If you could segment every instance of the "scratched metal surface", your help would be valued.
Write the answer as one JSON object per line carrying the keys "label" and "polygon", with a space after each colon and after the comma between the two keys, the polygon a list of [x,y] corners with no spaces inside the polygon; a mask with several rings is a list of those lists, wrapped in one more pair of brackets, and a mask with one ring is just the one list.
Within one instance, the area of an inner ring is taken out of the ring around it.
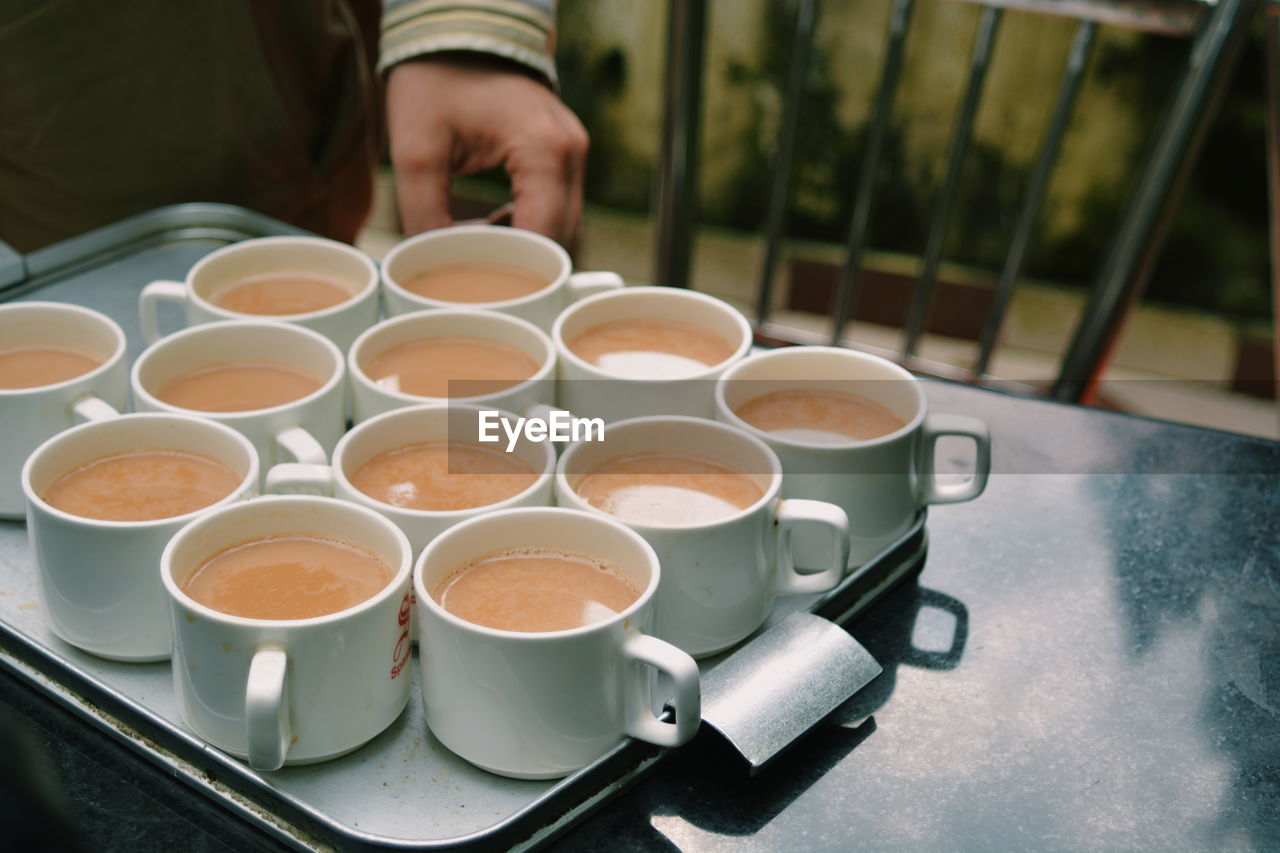
{"label": "scratched metal surface", "polygon": [[558,853],[615,849],[696,853],[773,853],[777,851],[1280,851],[1280,442],[931,382],[927,391],[936,410],[984,417],[992,427],[994,473],[980,501],[931,510],[929,560],[918,582],[902,585],[857,621],[855,635],[884,668],[883,674],[761,775],[751,779],[719,769],[712,749],[685,749],[611,808],[594,815],[560,840]]}

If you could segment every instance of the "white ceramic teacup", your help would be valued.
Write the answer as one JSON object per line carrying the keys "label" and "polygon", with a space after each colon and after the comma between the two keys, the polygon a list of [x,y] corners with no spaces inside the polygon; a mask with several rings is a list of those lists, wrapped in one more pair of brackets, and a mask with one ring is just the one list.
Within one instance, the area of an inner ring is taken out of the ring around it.
{"label": "white ceramic teacup", "polygon": [[[731,365],[748,355],[753,340],[750,326],[740,312],[720,299],[683,288],[656,287],[633,287],[589,297],[562,312],[551,330],[559,361],[559,405],[580,417],[601,418],[608,422],[650,415],[680,415],[712,419],[715,410],[713,394],[715,380]],[[599,324],[627,319],[661,319],[690,323],[720,336],[734,349],[730,356],[720,363],[674,378],[639,378],[612,373],[582,358],[568,346],[578,335]]]}
{"label": "white ceramic teacup", "polygon": [[[464,405],[425,405],[393,410],[363,422],[344,435],[335,448],[331,465],[314,465],[287,463],[275,466],[267,473],[265,491],[273,493],[312,493],[329,495],[373,509],[388,518],[406,534],[416,554],[438,534],[455,524],[478,515],[506,508],[549,505],[552,499],[552,477],[555,467],[555,452],[552,443],[531,441],[522,435],[511,452],[530,466],[538,476],[528,488],[499,502],[470,508],[451,510],[426,510],[401,507],[375,499],[353,486],[350,478],[355,471],[378,454],[416,443],[452,441],[478,444],[479,421],[484,408]],[[517,416],[497,410],[497,417],[513,422]],[[498,452],[505,451],[505,437],[502,444],[488,445]]]}
{"label": "white ceramic teacup", "polygon": [[[482,769],[517,778],[553,778],[566,775],[598,758],[628,735],[663,746],[676,746],[693,737],[701,721],[698,667],[688,655],[648,634],[661,570],[652,548],[637,533],[599,514],[552,508],[502,510],[463,522],[442,533],[423,550],[415,569],[423,695],[428,725],[443,745]],[[532,546],[566,550],[609,560],[643,592],[633,604],[606,620],[575,629],[536,633],[491,629],[462,619],[441,608],[430,592],[453,570],[471,559],[505,549]],[[674,683],[673,722],[657,719],[651,701],[652,668],[666,675]]]}
{"label": "white ceramic teacup", "polygon": [[[200,738],[262,770],[274,770],[285,764],[307,764],[335,758],[362,745],[388,727],[403,710],[410,694],[411,641],[409,637],[411,552],[403,533],[385,518],[363,507],[329,498],[268,496],[208,513],[175,534],[161,557],[160,572],[170,607],[174,635],[173,666],[178,708],[183,720]],[[191,572],[219,551],[250,541],[279,535],[308,535],[348,542],[374,553],[395,575],[376,595],[347,609],[322,616],[292,620],[253,619],[226,614],[195,601],[181,589]]]}
{"label": "white ceramic teacup", "polygon": [[118,324],[101,313],[75,305],[50,302],[20,302],[0,306],[0,348],[31,346],[56,346],[85,351],[102,359],[102,364],[83,375],[57,383],[26,388],[0,389],[0,518],[22,519],[25,507],[20,475],[25,460],[45,439],[79,422],[116,414],[127,406],[126,336]]}
{"label": "white ceramic teacup", "polygon": [[[184,281],[155,281],[145,287],[139,297],[140,326],[144,340],[151,344],[160,338],[158,311],[161,303],[172,303],[182,307],[187,326],[229,319],[274,320],[298,325],[319,332],[345,350],[360,332],[376,322],[378,314],[379,276],[376,264],[364,253],[347,244],[318,237],[278,236],[246,240],[228,245],[209,254],[192,266]],[[349,291],[350,298],[328,308],[304,313],[284,315],[255,315],[232,311],[215,304],[219,291],[250,276],[276,272],[320,275]]]}
{"label": "white ceramic teacup", "polygon": [[[297,326],[258,321],[223,321],[189,328],[165,337],[149,347],[136,359],[130,376],[135,409],[193,415],[224,423],[248,437],[260,455],[264,469],[285,460],[323,465],[345,428],[345,363],[341,352],[330,340],[316,332]],[[213,412],[182,408],[162,401],[155,394],[165,383],[187,372],[222,363],[234,362],[269,362],[299,369],[320,379],[323,383],[317,390],[297,400],[274,407],[245,411]]]}
{"label": "white ceramic teacup", "polygon": [[[42,613],[51,630],[65,641],[95,655],[123,661],[163,660],[170,656],[171,637],[168,607],[159,575],[160,555],[173,534],[197,517],[256,494],[259,474],[257,454],[247,439],[227,426],[185,415],[131,414],[76,426],[49,439],[32,454],[21,474],[26,499],[29,537],[38,580]],[[174,517],[143,521],[110,521],[87,518],[56,509],[41,498],[51,484],[61,476],[102,457],[140,450],[174,450],[200,454],[220,462],[241,477],[235,491],[208,507]]]}
{"label": "white ceramic teacup", "polygon": [[[614,272],[573,272],[568,253],[556,242],[542,235],[521,229],[484,225],[460,225],[425,232],[409,238],[395,246],[385,257],[382,264],[386,313],[390,316],[430,309],[465,308],[492,310],[524,319],[545,330],[549,329],[558,314],[569,304],[588,295],[622,287],[623,280]],[[411,277],[433,267],[477,262],[503,264],[532,272],[549,282],[546,286],[524,297],[492,302],[458,303],[429,298],[408,290],[404,285]]]}
{"label": "white ceramic teacup", "polygon": [[[973,417],[931,413],[920,380],[889,360],[843,348],[807,346],[784,348],[752,356],[727,370],[716,385],[717,418],[762,438],[777,454],[784,470],[783,495],[828,501],[842,507],[849,516],[851,536],[850,566],[861,565],[906,532],[923,506],[972,500],[984,490],[990,467],[990,437],[986,425]],[[805,388],[848,392],[880,403],[905,423],[902,427],[879,438],[821,443],[780,436],[752,426],[734,413],[744,404],[769,392]],[[976,452],[974,475],[958,483],[940,479],[933,469],[936,442],[946,435],[972,439]],[[812,558],[807,553],[799,557],[808,566]]]}
{"label": "white ceramic teacup", "polygon": [[[555,400],[555,350],[546,334],[530,322],[515,317],[488,311],[451,309],[407,314],[385,320],[361,334],[350,349],[347,357],[352,389],[354,420],[358,423],[385,412],[411,405],[460,403],[527,414],[533,411],[544,411]],[[512,386],[495,392],[453,397],[426,397],[403,392],[378,383],[364,371],[370,361],[394,347],[411,341],[433,337],[463,337],[492,341],[512,347],[527,355],[538,366],[532,376]]]}
{"label": "white ceramic teacup", "polygon": [[[738,429],[703,419],[670,416],[632,419],[610,424],[603,442],[577,442],[566,449],[557,465],[556,498],[560,506],[601,513],[576,491],[582,477],[610,460],[646,452],[665,452],[693,456],[718,463],[751,478],[763,492],[754,504],[717,521],[662,524],[617,519],[644,537],[654,549],[662,566],[662,579],[655,601],[655,635],[696,656],[710,655],[735,645],[763,625],[776,595],[824,593],[838,585],[845,575],[849,544],[847,517],[838,506],[818,501],[779,498],[784,477],[777,456],[762,441]],[[804,526],[821,527],[827,531],[818,539],[824,549],[821,572],[802,574],[795,571],[792,553],[793,532]]]}

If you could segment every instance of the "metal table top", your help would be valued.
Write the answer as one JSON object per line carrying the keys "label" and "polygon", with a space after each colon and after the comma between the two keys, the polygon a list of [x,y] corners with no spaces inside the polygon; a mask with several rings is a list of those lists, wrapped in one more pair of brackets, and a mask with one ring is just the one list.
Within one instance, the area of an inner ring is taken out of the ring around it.
{"label": "metal table top", "polygon": [[[933,383],[928,390],[934,409],[983,416],[992,427],[994,468],[988,491],[975,503],[935,508],[930,517],[931,550],[918,587],[899,589],[859,622],[854,632],[885,667],[885,672],[765,778],[729,778],[692,752],[566,838],[565,849],[580,850],[619,840],[634,848],[694,850],[1280,850],[1280,443]],[[956,631],[965,637],[961,652],[950,651]]]}
{"label": "metal table top", "polygon": [[[994,467],[988,491],[977,502],[936,508],[930,515],[930,553],[919,583],[898,589],[853,625],[855,635],[884,665],[885,673],[758,777],[748,778],[706,733],[671,762],[555,843],[562,850],[1005,850],[1267,850],[1280,848],[1280,443],[930,382],[932,410],[978,415],[993,427]],[[74,720],[63,720],[25,687],[0,679],[0,701],[27,716],[50,751],[72,815],[96,849],[278,849]]]}

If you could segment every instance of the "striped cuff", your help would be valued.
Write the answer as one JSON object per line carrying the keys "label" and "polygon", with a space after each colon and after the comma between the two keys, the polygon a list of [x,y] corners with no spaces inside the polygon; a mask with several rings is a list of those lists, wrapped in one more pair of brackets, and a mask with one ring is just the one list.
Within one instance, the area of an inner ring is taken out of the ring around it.
{"label": "striped cuff", "polygon": [[459,50],[493,54],[515,61],[540,73],[555,87],[557,80],[553,59],[554,43],[554,2],[550,0],[398,0],[390,0],[386,5],[382,20],[379,72],[384,72],[397,63],[425,54]]}

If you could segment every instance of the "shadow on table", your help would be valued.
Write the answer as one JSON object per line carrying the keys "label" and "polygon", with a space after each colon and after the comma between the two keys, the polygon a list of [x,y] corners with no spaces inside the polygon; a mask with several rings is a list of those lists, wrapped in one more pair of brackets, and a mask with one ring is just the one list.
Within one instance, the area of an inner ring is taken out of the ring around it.
{"label": "shadow on table", "polygon": [[[660,779],[642,786],[565,840],[575,849],[596,846],[645,850],[680,849],[654,824],[666,818],[679,818],[706,834],[741,837],[756,834],[827,773],[842,762],[877,729],[873,712],[882,707],[894,690],[899,665],[946,671],[959,665],[968,635],[968,612],[963,603],[940,592],[919,586],[917,576],[903,583],[847,628],[882,665],[884,672],[754,776],[749,775],[747,764],[719,734],[705,725],[695,740],[662,768]],[[950,617],[952,627],[949,641],[936,651],[918,648],[913,642],[919,616],[930,609]]]}
{"label": "shadow on table", "polygon": [[[853,721],[869,716],[885,704],[895,688],[897,669],[902,666],[938,671],[952,670],[958,666],[968,640],[969,628],[968,610],[962,602],[941,592],[920,586],[916,578],[893,592],[849,628],[851,632],[883,667],[883,673],[833,713],[839,719]],[[917,632],[924,614],[928,615],[929,630],[924,631],[934,648],[922,648],[917,645]]]}

